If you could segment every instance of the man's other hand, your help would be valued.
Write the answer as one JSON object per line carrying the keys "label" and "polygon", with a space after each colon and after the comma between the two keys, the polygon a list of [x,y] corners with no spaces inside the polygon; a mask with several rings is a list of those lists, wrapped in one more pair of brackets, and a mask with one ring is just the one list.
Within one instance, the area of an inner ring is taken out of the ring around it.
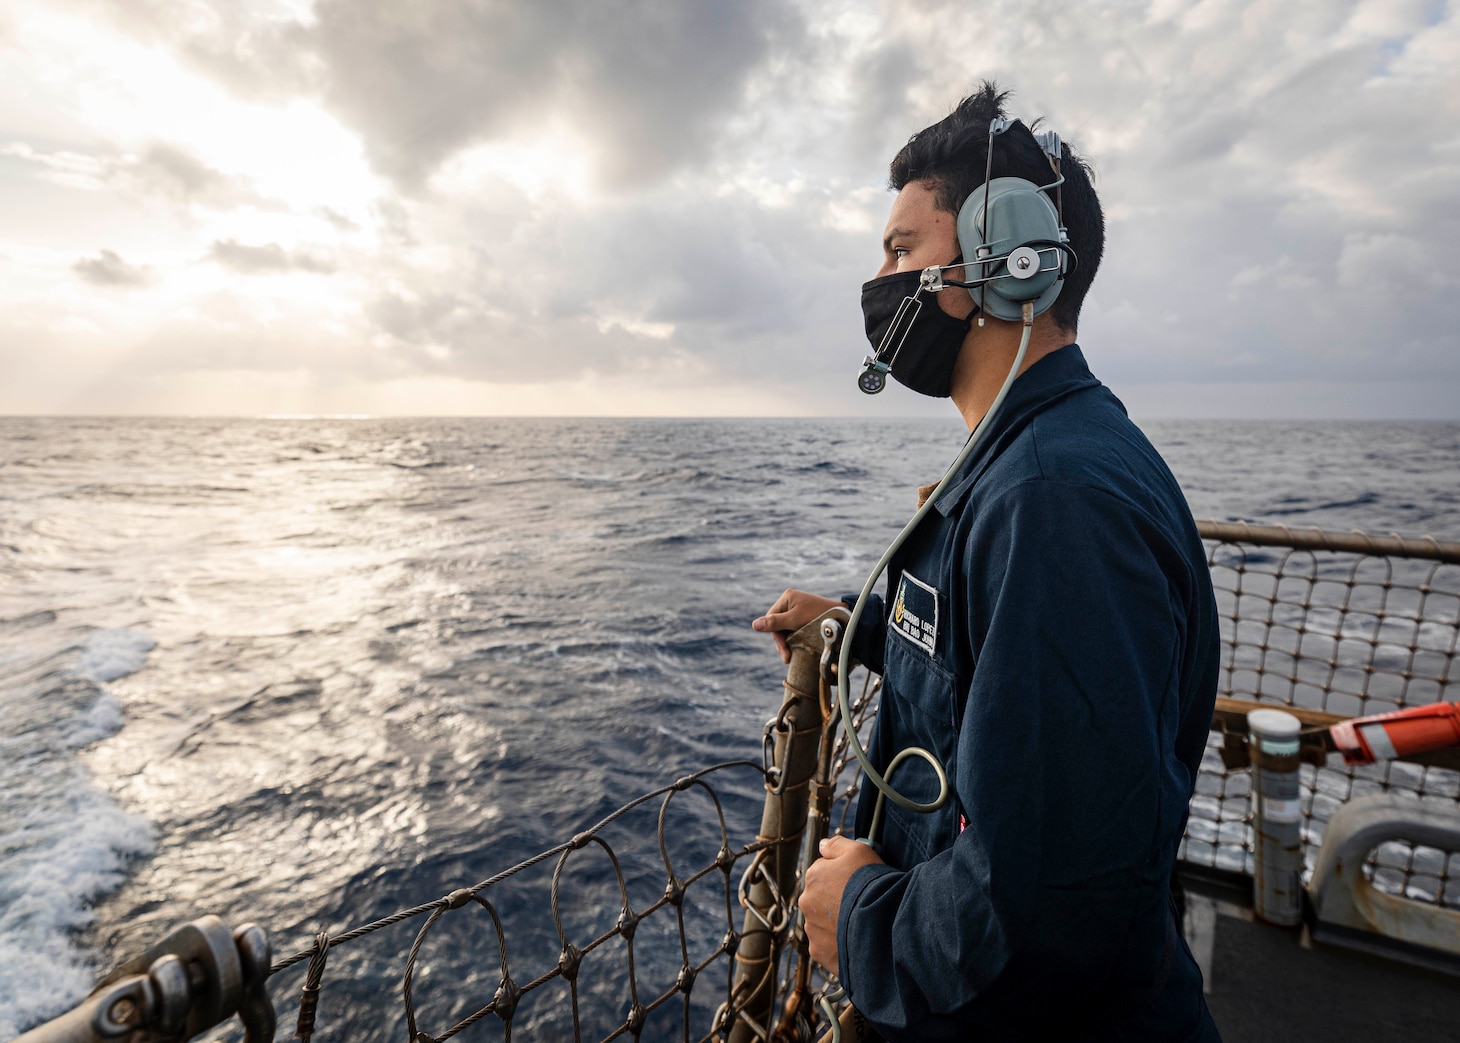
{"label": "man's other hand", "polygon": [[798,903],[804,917],[809,953],[814,960],[833,974],[838,973],[838,954],[837,929],[840,906],[848,880],[859,867],[883,861],[871,847],[843,836],[831,836],[821,841],[819,849],[821,857],[809,866],[805,875],[805,886]]}
{"label": "man's other hand", "polygon": [[788,635],[808,623],[816,619],[828,610],[843,605],[841,601],[794,589],[788,589],[777,599],[764,616],[754,619],[751,627],[758,631],[771,632],[784,663],[789,663],[791,656],[787,640]]}

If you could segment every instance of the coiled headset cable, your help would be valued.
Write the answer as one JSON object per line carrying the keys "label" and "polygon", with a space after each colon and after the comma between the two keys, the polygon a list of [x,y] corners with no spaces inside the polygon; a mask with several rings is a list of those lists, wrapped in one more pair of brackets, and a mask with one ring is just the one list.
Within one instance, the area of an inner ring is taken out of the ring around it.
{"label": "coiled headset cable", "polygon": [[[932,492],[883,553],[865,582],[852,609],[846,632],[850,636],[842,643],[837,674],[837,699],[838,711],[850,748],[866,777],[878,791],[868,838],[859,838],[875,847],[886,799],[914,813],[931,813],[944,806],[951,792],[946,770],[931,751],[921,747],[908,747],[898,752],[889,765],[885,776],[874,768],[858,738],[850,708],[851,635],[855,634],[868,597],[893,557],[927,514],[966,462],[980,446],[1020,372],[1031,341],[1034,316],[1034,301],[1022,303],[1022,333],[1016,357],[994,401],[976,426],[964,447]],[[929,764],[938,779],[939,793],[933,801],[922,804],[898,792],[889,782],[893,772],[907,757],[917,757]]]}

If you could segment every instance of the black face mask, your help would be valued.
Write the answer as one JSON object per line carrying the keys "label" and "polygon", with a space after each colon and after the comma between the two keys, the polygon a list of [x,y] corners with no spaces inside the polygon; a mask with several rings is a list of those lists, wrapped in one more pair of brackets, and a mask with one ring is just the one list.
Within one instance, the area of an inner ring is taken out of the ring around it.
{"label": "black face mask", "polygon": [[879,361],[888,363],[891,375],[912,391],[932,397],[947,397],[951,394],[952,374],[964,339],[971,327],[971,319],[958,319],[944,312],[937,302],[936,294],[920,289],[921,271],[909,271],[878,278],[863,284],[861,299],[866,333]]}

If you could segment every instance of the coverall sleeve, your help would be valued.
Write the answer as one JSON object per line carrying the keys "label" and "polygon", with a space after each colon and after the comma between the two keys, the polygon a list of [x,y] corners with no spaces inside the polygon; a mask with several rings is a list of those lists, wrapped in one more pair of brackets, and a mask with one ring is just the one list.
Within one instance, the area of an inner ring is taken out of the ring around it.
{"label": "coverall sleeve", "polygon": [[[886,617],[883,598],[874,593],[868,595],[856,631],[852,636],[852,655],[854,660],[861,663],[877,674],[884,671],[883,653],[886,631]],[[854,608],[858,593],[842,595],[841,601],[850,609]]]}
{"label": "coverall sleeve", "polygon": [[964,589],[950,588],[953,622],[976,656],[971,684],[949,711],[949,727],[958,729],[949,774],[966,826],[941,853],[904,871],[876,864],[858,869],[844,894],[838,922],[839,975],[855,1007],[892,1040],[966,1039],[971,1028],[1004,1024],[1012,1012],[1039,1013],[1119,985],[1128,953],[1164,892],[1185,807],[1163,806],[1164,777],[1172,771],[1179,682],[1181,610],[1171,591],[1158,528],[1129,503],[1099,489],[1040,478],[1013,486],[981,510],[961,548]]}

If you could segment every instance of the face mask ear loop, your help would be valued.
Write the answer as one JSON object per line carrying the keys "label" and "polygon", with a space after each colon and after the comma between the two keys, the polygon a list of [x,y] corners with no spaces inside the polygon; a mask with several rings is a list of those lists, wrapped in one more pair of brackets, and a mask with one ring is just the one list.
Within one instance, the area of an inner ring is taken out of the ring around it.
{"label": "face mask ear loop", "polygon": [[[1029,347],[1034,319],[1033,302],[1024,302],[1022,308],[1023,329],[1017,354],[995,400],[979,422],[964,447],[931,494],[881,556],[864,584],[852,609],[845,633],[854,634],[869,595],[893,556],[926,515],[932,510],[945,489],[980,445],[1021,369]],[[837,674],[837,699],[838,713],[851,750],[869,782],[879,791],[878,807],[873,810],[876,822],[880,827],[880,803],[884,797],[905,810],[917,813],[931,813],[946,804],[950,789],[946,771],[931,752],[914,747],[899,753],[897,760],[910,751],[931,764],[939,783],[939,795],[930,803],[919,803],[896,791],[884,776],[875,770],[858,738],[851,715],[849,689],[852,640],[843,640]],[[875,842],[875,834],[868,839]]]}

